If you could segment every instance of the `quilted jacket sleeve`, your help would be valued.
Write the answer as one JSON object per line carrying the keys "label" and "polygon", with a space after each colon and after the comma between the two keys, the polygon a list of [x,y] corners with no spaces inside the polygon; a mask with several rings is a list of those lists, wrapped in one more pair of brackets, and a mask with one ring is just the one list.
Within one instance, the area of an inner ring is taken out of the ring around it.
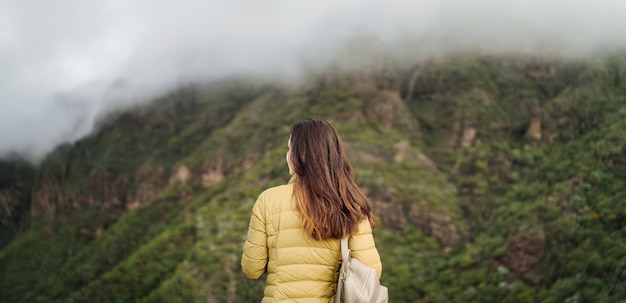
{"label": "quilted jacket sleeve", "polygon": [[351,257],[359,260],[367,266],[376,270],[376,271],[380,279],[382,272],[382,265],[378,251],[376,249],[371,227],[369,221],[366,219],[359,224],[359,231],[350,237],[349,242],[349,247],[351,251]]}
{"label": "quilted jacket sleeve", "polygon": [[268,259],[268,254],[265,211],[262,194],[257,200],[253,207],[246,240],[243,249],[241,264],[244,274],[250,279],[258,279],[266,270]]}

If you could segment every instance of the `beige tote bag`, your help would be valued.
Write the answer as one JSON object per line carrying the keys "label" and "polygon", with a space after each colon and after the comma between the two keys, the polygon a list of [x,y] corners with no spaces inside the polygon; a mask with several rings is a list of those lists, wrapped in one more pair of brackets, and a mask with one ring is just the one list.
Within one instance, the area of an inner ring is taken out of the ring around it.
{"label": "beige tote bag", "polygon": [[376,270],[368,267],[357,259],[350,257],[350,251],[348,245],[348,238],[341,239],[342,264],[339,277],[336,297],[335,300],[336,303],[388,303],[388,289],[380,284]]}

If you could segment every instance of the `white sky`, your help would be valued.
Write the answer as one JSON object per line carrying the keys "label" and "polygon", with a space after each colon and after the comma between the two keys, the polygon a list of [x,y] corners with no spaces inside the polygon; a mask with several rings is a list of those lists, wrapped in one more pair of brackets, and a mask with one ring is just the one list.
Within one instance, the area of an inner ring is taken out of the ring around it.
{"label": "white sky", "polygon": [[274,0],[180,0],[174,1],[134,0],[0,0],[0,158],[11,152],[18,152],[32,159],[39,159],[61,142],[75,141],[91,131],[94,117],[116,106],[140,101],[155,93],[162,92],[187,81],[208,81],[235,74],[250,74],[283,80],[299,76],[303,63],[309,66],[325,66],[348,40],[359,36],[374,37],[393,54],[407,56],[447,50],[479,49],[532,53],[548,50],[566,55],[577,55],[626,48],[626,1],[620,0],[542,0],[426,0],[422,1],[372,0],[318,0],[314,1]]}

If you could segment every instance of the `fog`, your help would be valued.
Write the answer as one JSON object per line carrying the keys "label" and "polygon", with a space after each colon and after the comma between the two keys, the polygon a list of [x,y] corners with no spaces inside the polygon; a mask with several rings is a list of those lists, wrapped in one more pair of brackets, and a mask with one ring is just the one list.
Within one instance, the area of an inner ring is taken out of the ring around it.
{"label": "fog", "polygon": [[379,50],[404,61],[451,52],[475,51],[534,54],[548,53],[563,56],[586,56],[626,48],[626,1],[562,1],[451,0],[401,1],[346,0],[342,1],[288,1],[196,0],[162,1],[0,0],[0,158],[18,154],[36,163],[59,143],[75,141],[91,132],[96,118],[116,108],[135,104],[187,82],[209,81],[236,75],[248,75],[279,81],[296,81],[312,70],[321,70],[336,59],[336,55],[352,41],[368,38]]}

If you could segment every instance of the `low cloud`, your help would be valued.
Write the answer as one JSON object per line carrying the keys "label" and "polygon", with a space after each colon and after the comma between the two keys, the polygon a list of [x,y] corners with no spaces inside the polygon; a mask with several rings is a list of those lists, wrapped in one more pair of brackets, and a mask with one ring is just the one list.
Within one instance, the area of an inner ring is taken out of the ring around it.
{"label": "low cloud", "polygon": [[96,117],[117,107],[131,105],[187,82],[209,81],[235,75],[250,75],[285,81],[300,78],[303,69],[324,69],[351,40],[364,37],[376,40],[380,50],[404,60],[450,52],[513,52],[531,54],[549,53],[564,56],[583,56],[626,48],[626,20],[623,16],[626,6],[625,1],[538,1],[454,0],[402,1],[299,1],[185,0],[177,1],[117,0],[101,1],[54,0],[41,2],[17,1],[0,3],[0,158],[16,152],[36,162],[58,144],[77,140],[91,131]]}

